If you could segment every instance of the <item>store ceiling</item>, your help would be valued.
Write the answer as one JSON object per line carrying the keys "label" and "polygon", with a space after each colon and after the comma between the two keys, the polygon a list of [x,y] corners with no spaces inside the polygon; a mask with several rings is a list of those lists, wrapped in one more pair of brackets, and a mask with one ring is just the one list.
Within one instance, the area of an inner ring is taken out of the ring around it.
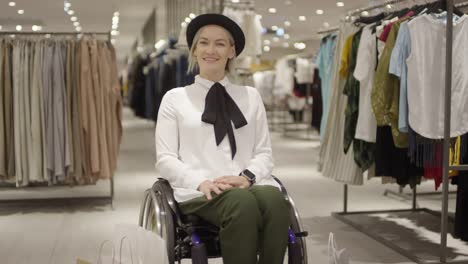
{"label": "store ceiling", "polygon": [[[338,7],[335,0],[290,0],[288,5],[286,0],[255,0],[255,9],[262,17],[263,27],[271,27],[275,25],[279,27],[285,28],[286,33],[290,35],[290,39],[279,38],[277,42],[273,41],[271,35],[265,37],[271,41],[271,47],[281,47],[286,41],[292,44],[297,41],[305,41],[318,38],[317,31],[326,28],[325,22],[330,27],[336,26],[341,18],[345,16],[347,10],[353,9],[381,2],[377,0],[339,0],[344,3],[344,7]],[[83,31],[109,31],[111,28],[114,11],[120,11],[119,27],[120,35],[116,37],[116,45],[121,59],[130,49],[152,9],[160,0],[69,0]],[[31,31],[32,24],[43,24],[43,31],[76,31],[70,16],[64,12],[64,2],[60,0],[17,0],[14,7],[9,6],[9,0],[0,0],[0,23],[2,31],[15,31],[16,25],[23,25],[23,31]],[[276,8],[277,12],[273,14],[268,11],[269,8]],[[325,11],[322,15],[315,14],[317,9]],[[305,16],[306,21],[300,21],[298,16]],[[288,27],[283,24],[286,20],[292,24]],[[18,9],[24,9],[24,14],[18,14]]]}

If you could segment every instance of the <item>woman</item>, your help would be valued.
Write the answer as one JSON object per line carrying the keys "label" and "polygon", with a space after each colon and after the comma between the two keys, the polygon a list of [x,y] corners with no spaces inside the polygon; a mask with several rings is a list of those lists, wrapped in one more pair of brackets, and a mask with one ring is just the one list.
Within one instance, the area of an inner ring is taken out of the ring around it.
{"label": "woman", "polygon": [[187,27],[187,41],[190,49],[189,60],[189,71],[198,67],[200,73],[193,84],[185,87],[170,90],[164,97],[160,107],[156,129],[156,146],[157,160],[156,167],[162,176],[169,181],[174,190],[174,195],[183,214],[195,214],[215,225],[220,227],[220,235],[222,256],[225,264],[257,264],[257,252],[261,264],[282,264],[287,244],[287,238],[289,223],[289,206],[272,177],[273,161],[266,113],[260,96],[255,88],[235,85],[227,79],[226,74],[233,59],[240,54],[245,44],[244,34],[236,23],[223,15],[213,14],[205,14],[195,18]]}

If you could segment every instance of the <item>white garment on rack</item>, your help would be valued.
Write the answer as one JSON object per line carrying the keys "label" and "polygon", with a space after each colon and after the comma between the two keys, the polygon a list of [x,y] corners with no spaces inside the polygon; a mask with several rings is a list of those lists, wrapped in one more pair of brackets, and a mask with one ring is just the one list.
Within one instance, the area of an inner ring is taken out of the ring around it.
{"label": "white garment on rack", "polygon": [[262,26],[260,18],[256,13],[250,10],[236,10],[227,6],[223,11],[224,15],[230,18],[239,25],[242,29],[244,33],[245,37],[245,46],[243,52],[237,57],[242,58],[248,56],[254,57],[262,54]]}
{"label": "white garment on rack", "polygon": [[354,72],[354,77],[360,82],[359,97],[359,111],[356,129],[355,138],[368,142],[376,142],[377,125],[375,116],[372,110],[371,99],[371,94],[375,72],[376,66],[376,35],[372,31],[372,24],[363,29],[357,54],[356,65]]}
{"label": "white garment on rack", "polygon": [[296,58],[296,71],[295,76],[298,84],[302,84],[313,83],[314,78],[314,74],[315,64],[313,64],[312,60],[303,58]]}
{"label": "white garment on rack", "polygon": [[342,22],[340,26],[340,30],[337,37],[337,42],[335,47],[334,66],[331,88],[329,112],[327,118],[327,123],[323,132],[323,136],[322,143],[319,155],[319,168],[322,172],[323,176],[330,178],[342,183],[357,185],[363,185],[363,171],[358,166],[354,160],[354,153],[351,147],[346,155],[343,150],[344,146],[343,139],[344,129],[345,111],[347,103],[347,99],[343,92],[344,85],[346,80],[340,78],[339,71],[341,53],[345,39],[356,31],[356,27],[352,25]]}
{"label": "white garment on rack", "polygon": [[260,94],[265,105],[272,105],[274,100],[273,99],[273,90],[275,83],[275,72],[273,71],[265,71],[263,72],[257,72],[253,74],[254,86],[255,87],[256,87]]}
{"label": "white garment on rack", "polygon": [[276,75],[274,91],[273,94],[277,96],[284,96],[292,94],[294,86],[294,70],[290,67],[289,67],[287,58],[282,58],[277,61],[277,62],[275,66]]}
{"label": "white garment on rack", "polygon": [[[413,130],[424,137],[434,139],[440,139],[444,137],[444,110],[446,47],[445,22],[436,19],[429,15],[425,14],[408,23],[411,36],[411,53],[407,59],[408,71],[408,89],[409,123]],[[451,114],[451,127],[450,136],[455,137],[468,133],[468,50],[465,45],[468,41],[468,16],[464,15],[453,25],[453,56]]]}

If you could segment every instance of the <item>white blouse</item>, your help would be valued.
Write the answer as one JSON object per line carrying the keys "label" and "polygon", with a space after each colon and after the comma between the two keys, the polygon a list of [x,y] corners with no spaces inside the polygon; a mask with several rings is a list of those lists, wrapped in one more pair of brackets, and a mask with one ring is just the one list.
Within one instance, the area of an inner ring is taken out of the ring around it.
{"label": "white blouse", "polygon": [[182,202],[204,195],[196,189],[204,180],[211,180],[223,176],[236,176],[246,168],[256,175],[257,181],[256,185],[271,185],[279,187],[270,175],[274,166],[266,113],[260,95],[256,89],[251,87],[234,85],[225,77],[220,82],[239,107],[248,122],[247,126],[234,130],[237,148],[237,152],[233,160],[227,135],[218,147],[216,144],[213,124],[203,123],[201,118],[205,105],[205,97],[214,82],[196,76],[194,84],[185,87],[172,89],[163,97],[158,116],[155,136],[157,161],[155,165],[161,176],[169,181],[173,189],[176,201]]}

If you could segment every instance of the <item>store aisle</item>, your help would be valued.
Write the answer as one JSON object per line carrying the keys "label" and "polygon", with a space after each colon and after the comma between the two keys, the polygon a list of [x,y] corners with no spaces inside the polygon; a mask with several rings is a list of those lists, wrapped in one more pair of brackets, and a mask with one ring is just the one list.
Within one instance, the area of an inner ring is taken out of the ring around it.
{"label": "store aisle", "polygon": [[[0,210],[0,255],[2,264],[52,263],[56,264],[75,263],[77,257],[95,261],[99,246],[102,241],[112,238],[112,231],[115,224],[124,223],[137,224],[140,202],[144,190],[152,185],[157,176],[154,171],[154,123],[134,118],[126,109],[124,117],[124,135],[119,158],[118,172],[115,176],[115,198],[113,211],[109,205],[90,205],[53,207],[45,205],[40,208],[26,207]],[[303,141],[284,138],[274,132],[272,136],[276,166],[274,174],[283,180],[301,212],[304,224],[310,235],[308,239],[309,263],[327,263],[327,244],[329,231],[335,233],[340,247],[347,247],[353,263],[412,263],[396,253],[330,216],[331,212],[340,211],[342,204],[342,186],[321,176],[317,169],[317,162],[319,146],[317,141]],[[372,181],[364,187],[350,188],[350,210],[397,208],[408,208],[411,204],[382,196],[383,190],[387,187],[396,189],[396,186],[384,186]],[[108,186],[104,181],[94,188],[83,189],[83,193],[106,193]],[[37,194],[38,190],[18,191],[25,197]],[[439,201],[420,201],[423,206],[438,206]],[[57,192],[65,195],[71,191],[68,187]],[[0,200],[8,197],[6,192],[0,192]],[[219,259],[209,263],[221,263]]]}

